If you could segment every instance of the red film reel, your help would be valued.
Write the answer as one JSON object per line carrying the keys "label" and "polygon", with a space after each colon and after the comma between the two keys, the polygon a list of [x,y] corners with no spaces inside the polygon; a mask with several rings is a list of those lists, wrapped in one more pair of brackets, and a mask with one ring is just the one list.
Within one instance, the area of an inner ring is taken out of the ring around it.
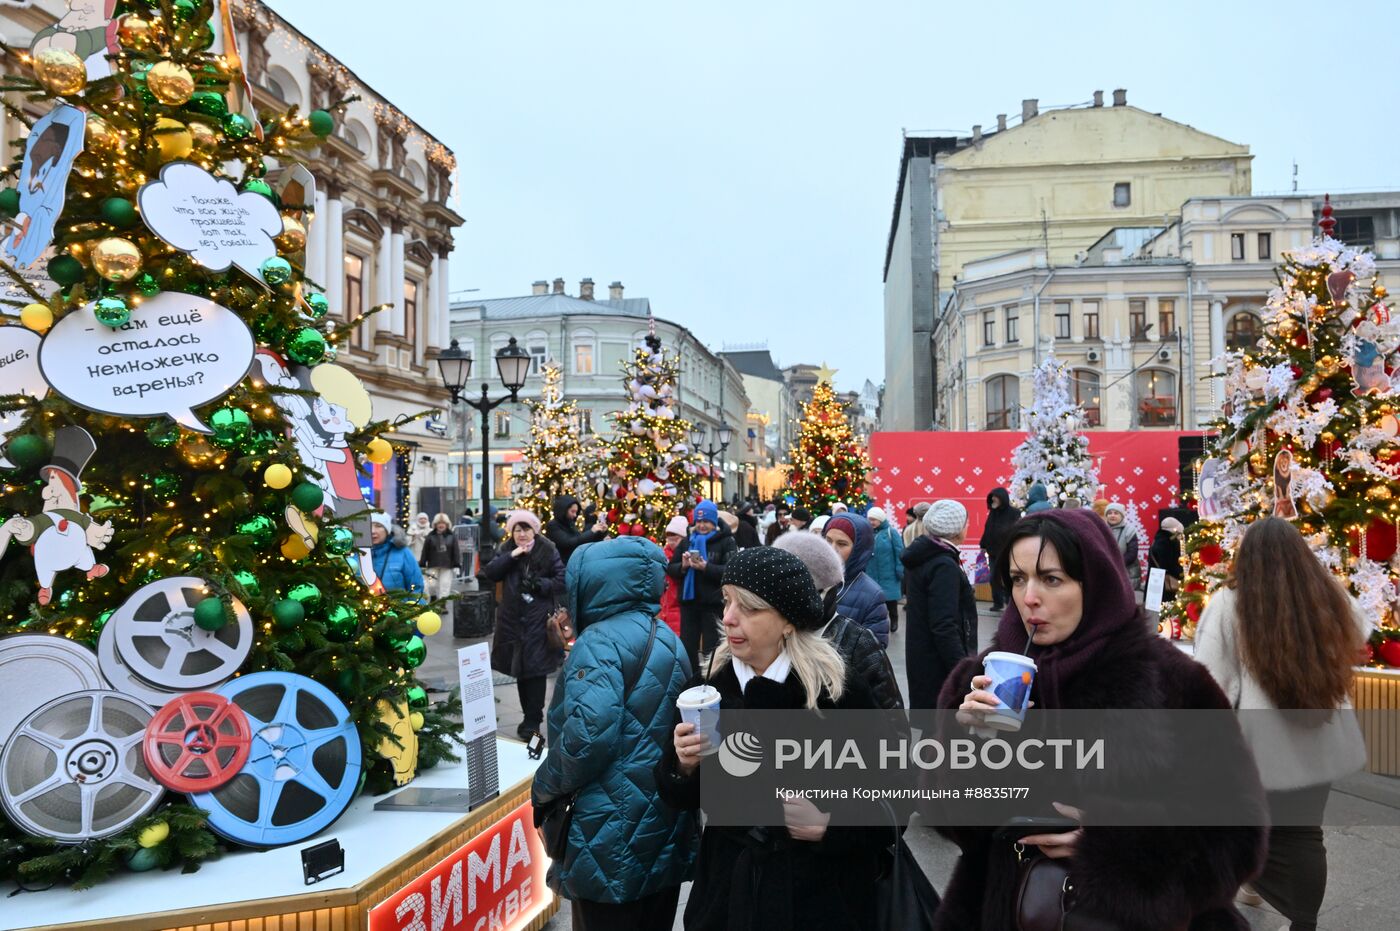
{"label": "red film reel", "polygon": [[209,692],[190,692],[174,696],[157,711],[146,730],[143,741],[144,756],[149,770],[157,782],[174,791],[192,793],[209,791],[225,784],[241,770],[249,756],[252,736],[246,716],[240,708],[221,695]]}

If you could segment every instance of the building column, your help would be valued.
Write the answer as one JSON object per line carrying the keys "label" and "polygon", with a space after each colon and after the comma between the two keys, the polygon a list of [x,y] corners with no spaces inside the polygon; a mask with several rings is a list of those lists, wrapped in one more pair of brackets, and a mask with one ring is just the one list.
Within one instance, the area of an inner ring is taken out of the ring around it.
{"label": "building column", "polygon": [[327,248],[327,238],[322,228],[327,222],[327,198],[325,192],[318,188],[314,195],[313,206],[314,217],[308,221],[307,240],[305,255],[305,264],[306,277],[324,288],[328,287],[326,264]]}
{"label": "building column", "polygon": [[439,340],[437,306],[438,294],[442,286],[436,259],[427,266],[423,291],[419,298],[418,320],[419,324],[416,328],[416,359],[423,360],[428,348],[438,345]]}
{"label": "building column", "polygon": [[450,277],[449,254],[447,247],[442,247],[436,261],[438,278],[440,286],[436,294],[436,312],[438,320],[438,329],[439,337],[438,348],[446,348],[450,343],[451,336],[450,323]]}
{"label": "building column", "polygon": [[[375,261],[374,296],[373,305],[377,306],[389,303],[393,300],[390,285],[392,277],[391,234],[387,224],[382,231]],[[366,348],[373,348],[376,333],[391,328],[391,312],[382,311],[369,319],[370,326],[367,332]]]}
{"label": "building column", "polygon": [[[1210,301],[1209,310],[1210,344],[1211,359],[1216,359],[1225,353],[1225,339],[1223,309],[1224,302],[1219,299]],[[1216,408],[1222,407],[1224,400],[1224,378],[1214,378],[1212,392]],[[1214,374],[1223,374],[1224,368],[1223,363],[1217,362],[1211,366]]]}
{"label": "building column", "polygon": [[404,256],[405,238],[402,226],[395,225],[390,235],[390,278],[388,283],[390,290],[389,299],[393,304],[391,331],[394,335],[402,336],[406,332],[405,323],[404,292]]}
{"label": "building column", "polygon": [[324,214],[323,261],[323,276],[322,281],[332,313],[342,316],[345,312],[345,294],[343,220],[343,203],[337,192],[328,190]]}

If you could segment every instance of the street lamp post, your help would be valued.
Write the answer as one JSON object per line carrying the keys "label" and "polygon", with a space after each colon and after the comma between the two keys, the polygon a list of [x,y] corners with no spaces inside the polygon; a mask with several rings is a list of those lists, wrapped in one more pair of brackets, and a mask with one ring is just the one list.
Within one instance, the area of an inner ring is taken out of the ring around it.
{"label": "street lamp post", "polygon": [[531,362],[529,354],[518,346],[515,338],[511,337],[507,345],[495,354],[499,377],[509,394],[492,401],[488,397],[489,384],[482,383],[480,400],[472,400],[463,393],[470,375],[473,361],[470,354],[461,350],[456,339],[452,339],[449,348],[438,355],[437,361],[444,386],[450,391],[452,404],[463,403],[481,412],[481,433],[482,467],[481,493],[483,542],[490,532],[488,522],[490,518],[489,413],[507,400],[514,402],[518,400],[518,391],[524,385]]}
{"label": "street lamp post", "polygon": [[730,443],[732,435],[731,429],[727,424],[722,422],[716,430],[716,435],[719,442],[719,446],[708,445],[705,449],[700,449],[701,445],[706,443],[707,437],[707,427],[702,423],[697,423],[692,426],[689,434],[693,448],[708,459],[710,474],[710,499],[715,501],[714,490],[714,463],[715,457],[721,455]]}

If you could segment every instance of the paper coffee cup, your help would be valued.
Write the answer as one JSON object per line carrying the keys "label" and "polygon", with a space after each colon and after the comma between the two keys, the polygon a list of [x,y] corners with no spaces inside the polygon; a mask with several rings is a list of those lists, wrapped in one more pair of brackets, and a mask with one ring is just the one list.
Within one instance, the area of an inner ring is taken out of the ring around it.
{"label": "paper coffee cup", "polygon": [[986,690],[991,692],[1001,701],[1001,706],[995,711],[987,713],[984,717],[985,726],[998,730],[1017,731],[1022,725],[1037,667],[1033,660],[1020,654],[1005,652],[992,652],[984,659],[984,673],[993,680]]}
{"label": "paper coffee cup", "polygon": [[708,755],[717,751],[721,742],[719,722],[721,696],[717,689],[708,685],[701,685],[686,690],[678,696],[677,704],[683,722],[695,725],[696,733],[704,733],[709,738],[709,745],[701,754]]}

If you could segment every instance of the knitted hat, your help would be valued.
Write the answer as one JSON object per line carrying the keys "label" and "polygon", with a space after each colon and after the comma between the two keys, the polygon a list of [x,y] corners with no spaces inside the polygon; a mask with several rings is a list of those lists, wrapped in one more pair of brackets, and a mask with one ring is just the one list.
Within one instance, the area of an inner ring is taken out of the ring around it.
{"label": "knitted hat", "polygon": [[717,506],[713,501],[707,500],[703,500],[698,503],[694,509],[693,518],[695,522],[706,520],[717,525],[719,520]]}
{"label": "knitted hat", "polygon": [[371,519],[372,523],[380,525],[387,531],[392,531],[392,522],[389,516],[385,513],[381,511],[374,511],[371,515]]}
{"label": "knitted hat", "polygon": [[689,524],[684,516],[678,515],[670,519],[665,529],[665,534],[674,534],[685,537],[688,534]]}
{"label": "knitted hat", "polygon": [[817,535],[806,533],[786,533],[778,537],[773,544],[774,548],[787,551],[798,557],[808,569],[819,592],[823,592],[842,583],[844,576],[844,568],[841,560],[833,548]]}
{"label": "knitted hat", "polygon": [[809,524],[812,520],[812,514],[807,508],[801,507],[796,507],[790,513],[790,517],[795,520],[802,521],[804,525]]}
{"label": "knitted hat", "polygon": [[966,527],[968,520],[966,508],[959,502],[949,499],[942,499],[931,504],[923,518],[923,525],[926,532],[941,538],[954,537]]}
{"label": "knitted hat", "polygon": [[1116,512],[1125,517],[1126,517],[1126,510],[1125,506],[1117,502],[1113,502],[1106,505],[1105,514],[1108,512]]}
{"label": "knitted hat", "polygon": [[1167,517],[1160,523],[1160,528],[1169,532],[1175,534],[1184,532],[1184,526],[1179,520],[1173,517]]}
{"label": "knitted hat", "polygon": [[929,502],[920,502],[914,506],[913,512],[916,516],[922,518],[927,512],[931,506]]}
{"label": "knitted hat", "polygon": [[513,530],[517,524],[524,524],[532,528],[536,533],[540,533],[541,529],[541,525],[537,516],[528,510],[520,509],[509,512],[506,522],[506,527],[508,532]]}
{"label": "knitted hat", "polygon": [[866,513],[867,519],[873,524],[878,523],[882,524],[887,521],[887,516],[884,510],[878,507],[871,507]]}
{"label": "knitted hat", "polygon": [[742,588],[765,600],[786,620],[800,630],[816,630],[824,623],[822,604],[811,573],[798,557],[775,546],[749,548],[740,551],[725,564],[722,584]]}
{"label": "knitted hat", "polygon": [[818,534],[822,533],[829,519],[827,515],[821,515],[813,520],[805,529],[814,533]]}
{"label": "knitted hat", "polygon": [[854,523],[844,512],[826,519],[821,531],[824,537],[830,530],[836,530],[844,534],[854,543],[857,536]]}
{"label": "knitted hat", "polygon": [[831,507],[830,512],[833,516],[837,514],[848,510],[848,506],[842,502],[834,502]]}

